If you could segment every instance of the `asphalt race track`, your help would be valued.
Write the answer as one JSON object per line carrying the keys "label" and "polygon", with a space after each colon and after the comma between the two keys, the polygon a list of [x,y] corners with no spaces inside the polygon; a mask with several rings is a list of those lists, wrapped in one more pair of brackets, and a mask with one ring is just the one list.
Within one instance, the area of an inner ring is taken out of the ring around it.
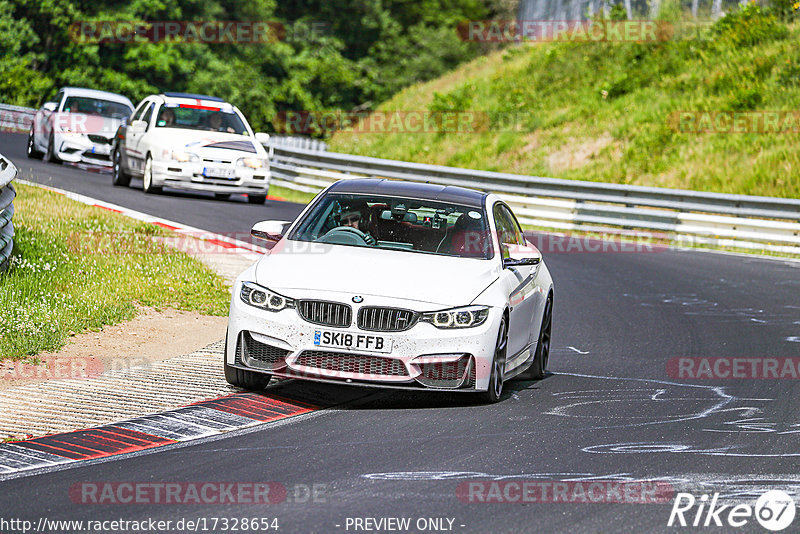
{"label": "asphalt race track", "polygon": [[[286,422],[135,455],[37,473],[0,481],[0,509],[4,517],[38,520],[170,520],[224,518],[277,518],[281,532],[386,532],[391,523],[369,523],[364,519],[411,518],[410,531],[501,532],[675,532],[667,526],[675,491],[696,496],[719,494],[719,505],[750,504],[767,489],[781,489],[796,497],[800,492],[800,377],[782,369],[786,358],[800,358],[800,263],[703,252],[664,250],[644,252],[567,252],[543,251],[556,285],[553,347],[548,375],[543,381],[507,383],[502,401],[492,406],[477,405],[467,396],[360,390],[354,401],[353,388],[323,386],[327,396],[341,399],[340,405],[294,418]],[[144,195],[141,190],[112,187],[110,176],[25,158],[25,135],[1,134],[0,151],[18,165],[22,177],[217,232],[246,232],[258,219],[294,217],[300,206],[270,201],[263,207],[187,194]],[[286,497],[274,504],[93,504],[74,499],[75,483],[275,482],[286,488]],[[779,359],[782,378],[697,379],[679,375],[677,358],[742,358],[745,376],[766,359]],[[589,481],[658,481],[671,492],[661,503],[640,503],[633,497],[609,498],[612,502],[583,502],[573,491]],[[545,502],[521,503],[513,481],[540,484],[568,482],[570,499],[544,498]],[[270,387],[285,398],[306,395],[311,385],[293,382]],[[740,532],[765,531],[752,516]],[[685,513],[687,521],[694,521],[696,507]],[[443,518],[441,525],[424,519]]]}

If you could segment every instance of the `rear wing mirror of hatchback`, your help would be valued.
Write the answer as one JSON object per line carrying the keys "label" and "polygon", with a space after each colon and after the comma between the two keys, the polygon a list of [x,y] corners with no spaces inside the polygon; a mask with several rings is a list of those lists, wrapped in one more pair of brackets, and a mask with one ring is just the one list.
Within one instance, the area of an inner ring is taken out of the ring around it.
{"label": "rear wing mirror of hatchback", "polygon": [[503,257],[503,267],[524,266],[531,266],[538,265],[541,261],[542,257],[540,252],[536,247],[529,244],[525,245],[511,244],[503,243],[502,248],[504,252]]}
{"label": "rear wing mirror of hatchback", "polygon": [[50,112],[54,112],[57,108],[58,104],[55,102],[47,102],[42,105],[44,110]]}
{"label": "rear wing mirror of hatchback", "polygon": [[275,242],[279,241],[292,222],[284,221],[271,221],[262,221],[255,224],[251,230],[251,235],[257,238]]}

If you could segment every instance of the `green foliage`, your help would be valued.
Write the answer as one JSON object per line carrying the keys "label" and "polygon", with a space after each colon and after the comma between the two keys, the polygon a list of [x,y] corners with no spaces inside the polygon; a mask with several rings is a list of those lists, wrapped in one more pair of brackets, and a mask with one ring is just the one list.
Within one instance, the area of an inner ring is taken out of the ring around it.
{"label": "green foliage", "polygon": [[784,25],[773,15],[752,1],[739,9],[721,18],[713,27],[713,34],[722,46],[751,47],[763,42],[780,39],[785,39],[788,33],[788,28]]}
{"label": "green foliage", "polygon": [[[478,45],[461,41],[455,29],[459,21],[484,19],[496,12],[505,0],[270,0],[240,2],[233,0],[99,0],[0,0],[0,102],[37,106],[53,95],[56,88],[66,85],[83,86],[123,93],[136,103],[146,95],[161,91],[184,91],[218,95],[238,105],[256,129],[274,130],[276,114],[282,111],[324,111],[332,109],[368,109],[408,85],[434,78],[481,53]],[[79,24],[109,21],[270,21],[286,29],[280,40],[254,43],[103,42],[80,40]]]}

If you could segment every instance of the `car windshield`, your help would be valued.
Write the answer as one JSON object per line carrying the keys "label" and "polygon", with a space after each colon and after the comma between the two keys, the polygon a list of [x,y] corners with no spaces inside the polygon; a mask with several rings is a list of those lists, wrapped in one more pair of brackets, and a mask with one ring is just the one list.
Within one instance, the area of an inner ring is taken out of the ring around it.
{"label": "car windshield", "polygon": [[201,106],[177,105],[167,104],[161,107],[155,127],[164,127],[223,132],[245,135],[250,135],[247,128],[240,117],[234,111],[217,108],[209,108]]}
{"label": "car windshield", "polygon": [[291,240],[368,247],[451,256],[489,259],[493,255],[485,211],[482,207],[469,206],[415,199],[362,195],[328,194],[319,200],[303,218],[293,232],[287,238]]}
{"label": "car windshield", "polygon": [[124,119],[130,116],[134,109],[123,103],[93,98],[72,96],[66,98],[63,110],[66,112],[87,114],[116,119]]}

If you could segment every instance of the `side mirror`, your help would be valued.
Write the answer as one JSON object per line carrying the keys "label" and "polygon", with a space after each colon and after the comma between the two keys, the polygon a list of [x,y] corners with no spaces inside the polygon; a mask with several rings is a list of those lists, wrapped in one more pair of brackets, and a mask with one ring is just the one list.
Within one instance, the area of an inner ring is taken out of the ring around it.
{"label": "side mirror", "polygon": [[270,139],[270,138],[269,134],[261,132],[257,132],[259,133],[255,133],[255,140],[259,143],[263,145],[267,145],[269,143]]}
{"label": "side mirror", "polygon": [[53,112],[57,109],[58,105],[56,102],[47,102],[43,104],[43,108],[44,110],[49,112]]}
{"label": "side mirror", "polygon": [[503,267],[506,268],[516,266],[534,266],[539,264],[542,258],[540,251],[535,247],[531,245],[524,245],[510,244],[502,243],[503,250],[508,252],[508,257],[503,257]]}
{"label": "side mirror", "polygon": [[134,120],[130,125],[131,131],[135,133],[141,133],[145,131],[147,126],[147,122],[140,120]]}
{"label": "side mirror", "polygon": [[261,221],[254,225],[251,230],[251,235],[257,238],[275,242],[280,240],[288,227],[291,223],[287,221]]}

